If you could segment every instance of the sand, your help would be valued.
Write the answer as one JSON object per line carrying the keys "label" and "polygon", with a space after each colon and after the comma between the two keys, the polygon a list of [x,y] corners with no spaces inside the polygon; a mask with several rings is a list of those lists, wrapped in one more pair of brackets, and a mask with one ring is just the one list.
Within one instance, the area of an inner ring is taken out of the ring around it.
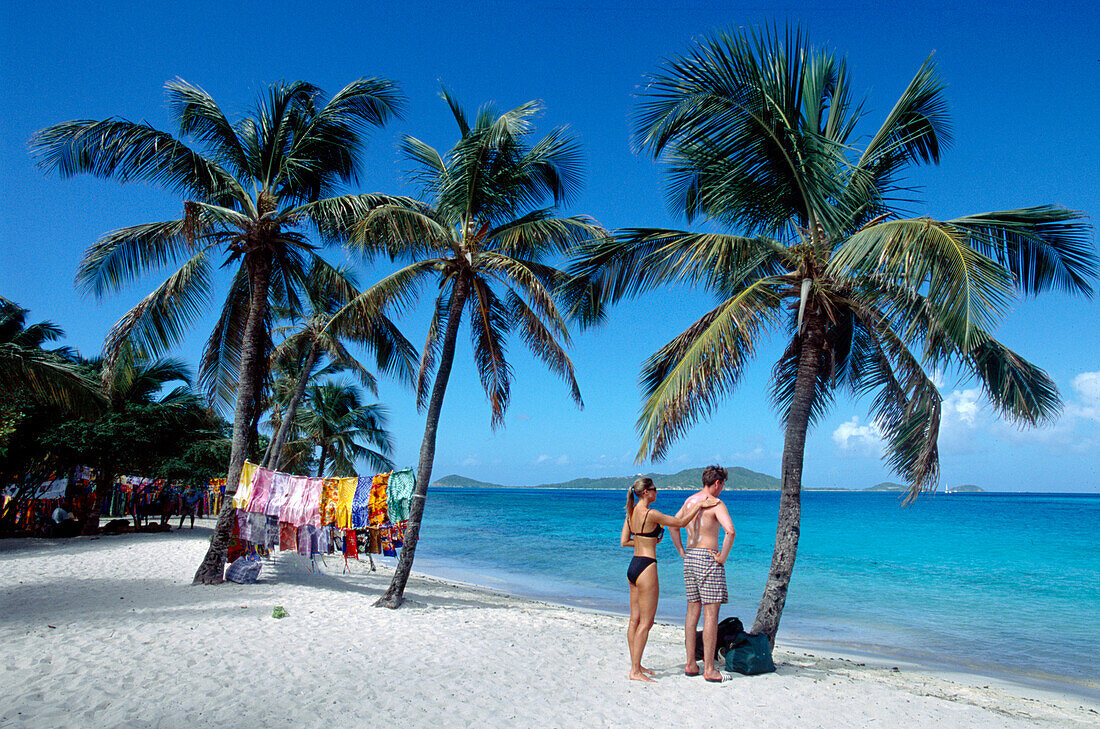
{"label": "sand", "polygon": [[[798,727],[1075,728],[1100,726],[1100,707],[1070,695],[1036,697],[1025,691],[905,668],[878,667],[802,650],[776,653],[777,673],[711,684],[681,675],[681,628],[658,624],[651,634],[645,662],[658,671],[659,682],[648,686],[626,680],[625,618],[524,600],[416,576],[408,584],[406,604],[396,612],[371,607],[388,583],[388,568],[370,574],[365,560],[342,575],[343,559],[330,556],[315,574],[306,559],[282,552],[255,585],[191,586],[190,579],[207,546],[211,521],[192,531],[52,541],[8,540],[0,542],[0,727],[183,727],[398,727]],[[271,617],[276,604],[288,610],[286,619]]]}

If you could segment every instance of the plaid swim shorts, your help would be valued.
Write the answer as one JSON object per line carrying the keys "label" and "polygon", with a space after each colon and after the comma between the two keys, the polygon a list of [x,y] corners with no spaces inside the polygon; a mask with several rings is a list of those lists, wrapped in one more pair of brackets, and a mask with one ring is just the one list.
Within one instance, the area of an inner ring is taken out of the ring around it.
{"label": "plaid swim shorts", "polygon": [[697,602],[708,604],[728,602],[728,597],[724,566],[716,561],[711,550],[702,548],[687,549],[684,561],[684,577],[687,602]]}

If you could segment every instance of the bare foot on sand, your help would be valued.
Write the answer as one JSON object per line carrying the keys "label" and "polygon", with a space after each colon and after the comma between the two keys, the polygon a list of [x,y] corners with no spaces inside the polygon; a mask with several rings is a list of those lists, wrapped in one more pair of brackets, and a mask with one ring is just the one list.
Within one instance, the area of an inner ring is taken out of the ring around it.
{"label": "bare foot on sand", "polygon": [[655,683],[656,681],[644,672],[636,672],[632,670],[628,675],[629,679],[632,680],[646,682]]}
{"label": "bare foot on sand", "polygon": [[647,668],[643,666],[641,669],[642,672],[646,674],[651,676],[655,676],[657,674],[654,670]]}

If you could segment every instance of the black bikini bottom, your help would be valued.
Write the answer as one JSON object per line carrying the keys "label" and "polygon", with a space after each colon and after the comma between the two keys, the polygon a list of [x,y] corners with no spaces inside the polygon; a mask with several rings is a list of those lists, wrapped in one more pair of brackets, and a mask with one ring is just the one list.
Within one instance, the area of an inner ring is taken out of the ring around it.
{"label": "black bikini bottom", "polygon": [[642,556],[634,556],[627,570],[627,578],[631,584],[636,584],[637,579],[645,569],[652,564],[656,564],[657,560],[654,558]]}

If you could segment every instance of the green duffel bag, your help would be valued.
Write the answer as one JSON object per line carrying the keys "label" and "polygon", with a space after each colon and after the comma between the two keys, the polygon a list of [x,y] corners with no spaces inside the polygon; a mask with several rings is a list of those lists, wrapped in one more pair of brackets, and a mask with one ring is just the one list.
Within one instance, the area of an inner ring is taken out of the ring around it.
{"label": "green duffel bag", "polygon": [[762,634],[757,635],[745,633],[741,633],[729,647],[725,655],[725,662],[726,670],[747,675],[754,675],[776,671],[771,652],[771,647],[766,635]]}

